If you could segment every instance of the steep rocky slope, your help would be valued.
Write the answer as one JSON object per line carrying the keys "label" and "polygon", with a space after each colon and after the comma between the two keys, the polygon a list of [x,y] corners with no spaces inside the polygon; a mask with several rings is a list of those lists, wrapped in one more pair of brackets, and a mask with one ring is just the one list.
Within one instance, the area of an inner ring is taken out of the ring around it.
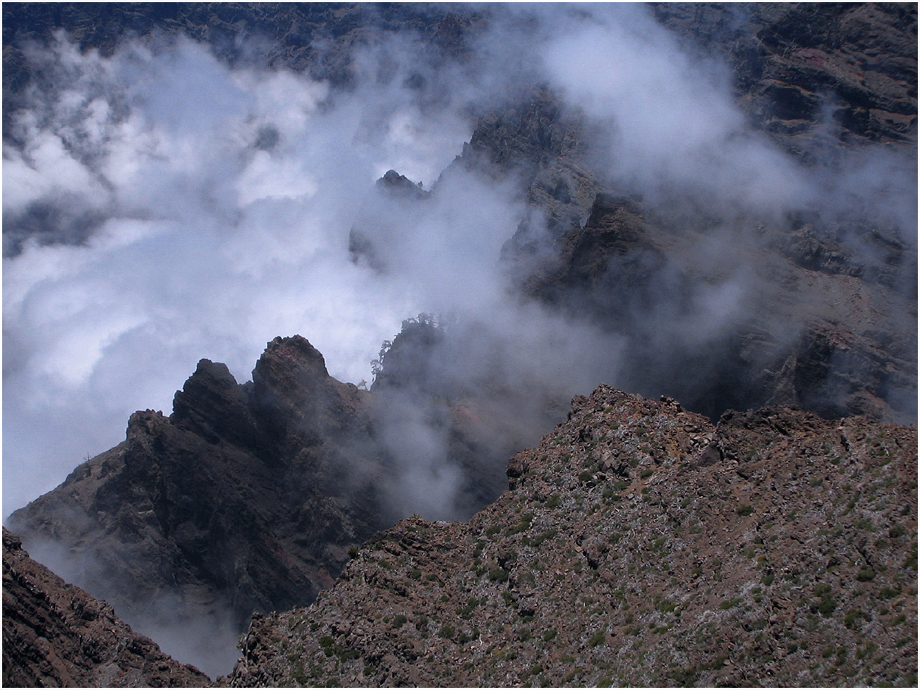
{"label": "steep rocky slope", "polygon": [[308,608],[254,618],[231,682],[235,685],[451,686],[562,685],[914,685],[917,678],[917,428],[880,424],[861,417],[830,421],[785,407],[725,415],[716,426],[670,399],[655,402],[601,385],[589,398],[575,398],[569,418],[535,448],[517,454],[507,466],[511,490],[466,523],[431,523],[412,516],[360,548],[335,585]]}
{"label": "steep rocky slope", "polygon": [[[437,431],[445,436],[444,456],[437,459],[458,479],[436,507],[443,515],[467,517],[504,490],[503,460],[524,443],[514,431],[501,431],[502,418],[480,418],[471,412],[487,402],[435,383],[418,365],[429,342],[440,337],[435,325],[411,318],[385,354],[372,393],[329,377],[322,355],[301,336],[273,340],[255,366],[252,382],[238,385],[225,365],[203,360],[175,397],[171,416],[150,409],[131,415],[124,442],[77,467],[62,485],[12,514],[7,521],[39,560],[99,598],[109,600],[122,618],[143,631],[195,629],[207,639],[210,628],[232,640],[247,627],[251,614],[306,605],[335,580],[351,549],[406,514],[407,472],[424,475],[428,467],[409,467],[392,435]],[[413,426],[413,414],[433,417]]]}
{"label": "steep rocky slope", "polygon": [[110,606],[91,597],[82,590],[69,584],[29,557],[18,538],[4,528],[3,533],[3,686],[8,687],[202,687],[210,685],[209,679],[193,667],[179,664],[161,652],[154,642],[134,632],[116,616]]}
{"label": "steep rocky slope", "polygon": [[[743,409],[769,404],[793,404],[826,416],[861,414],[906,423],[916,419],[917,279],[915,224],[901,225],[857,209],[842,217],[831,203],[788,210],[783,218],[765,217],[673,188],[665,202],[645,199],[606,172],[598,127],[547,88],[524,89],[516,105],[482,117],[457,165],[520,176],[530,210],[501,252],[506,268],[523,293],[568,314],[579,314],[627,338],[625,374],[616,385],[651,396],[664,392],[714,419],[728,408]],[[892,155],[903,156],[905,175],[916,165],[917,67],[917,17],[914,5],[655,4],[653,14],[702,60],[718,54],[731,68],[734,96],[751,124],[785,150],[830,177],[857,161],[869,143],[881,144]]]}
{"label": "steep rocky slope", "polygon": [[822,155],[819,149],[831,139],[851,145],[871,141],[893,143],[916,141],[917,91],[916,75],[917,7],[908,3],[838,3],[822,6],[809,3],[693,4],[656,4],[652,7],[658,20],[697,47],[723,55],[734,71],[736,93],[752,122],[801,156],[814,158]]}
{"label": "steep rocky slope", "polygon": [[252,382],[239,386],[224,365],[203,360],[175,399],[171,416],[150,410],[131,415],[124,443],[78,466],[62,486],[14,513],[7,522],[42,559],[98,597],[113,602],[126,620],[180,621],[230,611],[235,627],[244,626],[252,611],[282,609],[311,601],[318,591],[330,585],[347,557],[346,550],[383,527],[371,477],[355,477],[354,455],[370,443],[362,390],[329,377],[322,356],[302,337],[273,340],[255,367]]}

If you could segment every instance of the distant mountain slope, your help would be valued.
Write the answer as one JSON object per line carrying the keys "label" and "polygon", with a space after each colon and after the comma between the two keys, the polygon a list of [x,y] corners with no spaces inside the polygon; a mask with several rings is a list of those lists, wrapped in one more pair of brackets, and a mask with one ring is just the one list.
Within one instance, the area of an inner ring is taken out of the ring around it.
{"label": "distant mountain slope", "polygon": [[9,687],[208,687],[210,679],[193,667],[179,664],[161,652],[154,642],[134,632],[116,616],[110,606],[91,597],[82,590],[65,582],[28,556],[17,537],[4,528],[3,533],[3,686]]}
{"label": "distant mountain slope", "polygon": [[[405,515],[419,496],[409,486],[414,481],[424,482],[430,458],[401,457],[400,452],[411,453],[414,437],[401,447],[398,437],[437,430],[445,436],[443,455],[431,470],[454,472],[449,494],[431,487],[429,502],[445,516],[468,516],[503,491],[505,459],[522,444],[513,431],[501,433],[501,417],[482,418],[475,412],[482,401],[458,391],[422,389],[417,364],[435,327],[410,319],[388,350],[373,393],[339,381],[328,375],[322,355],[301,336],[273,340],[255,366],[252,383],[237,384],[225,365],[203,360],[175,397],[171,416],[147,409],[130,417],[125,442],[79,465],[63,484],[10,515],[7,524],[21,536],[36,558],[113,606],[133,627],[168,637],[186,635],[207,649],[210,640],[225,639],[224,655],[235,655],[233,644],[254,613],[282,610],[312,602],[320,591],[332,585],[353,548]],[[420,408],[435,419],[414,423]]]}
{"label": "distant mountain slope", "polygon": [[508,466],[511,490],[466,523],[434,523],[410,517],[362,547],[331,590],[323,592],[312,607],[256,618],[242,645],[244,655],[231,678],[232,685],[453,686],[665,685],[742,686],[916,685],[917,677],[917,428],[878,424],[861,417],[831,421],[787,408],[728,414],[715,426],[669,399],[656,402],[601,386],[588,398],[575,398],[569,418],[535,448],[516,455]]}
{"label": "distant mountain slope", "polygon": [[311,601],[318,591],[330,585],[347,557],[346,550],[385,526],[373,490],[373,478],[354,476],[353,453],[362,443],[371,448],[362,391],[329,377],[322,356],[302,337],[273,340],[255,368],[252,383],[238,385],[224,365],[202,360],[175,400],[171,417],[149,410],[131,415],[125,442],[77,467],[62,486],[11,515],[9,522],[41,560],[101,598],[108,599],[131,625],[185,626],[192,620],[208,620],[217,630],[229,625],[233,637],[255,611],[281,610]]}

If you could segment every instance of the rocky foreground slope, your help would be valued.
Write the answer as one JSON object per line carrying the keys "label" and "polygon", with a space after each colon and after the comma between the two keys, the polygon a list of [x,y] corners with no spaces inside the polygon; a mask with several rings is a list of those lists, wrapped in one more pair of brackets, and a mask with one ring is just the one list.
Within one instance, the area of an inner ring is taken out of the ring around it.
{"label": "rocky foreground slope", "polygon": [[115,615],[111,606],[91,597],[84,591],[69,584],[29,557],[17,537],[3,528],[3,687],[203,687],[210,684],[209,678],[193,667],[180,664],[161,652],[153,641],[135,633]]}
{"label": "rocky foreground slope", "polygon": [[788,407],[725,415],[716,426],[670,399],[652,401],[601,385],[590,398],[576,397],[569,418],[535,448],[517,454],[507,466],[511,489],[466,523],[433,523],[411,516],[362,547],[334,585],[309,608],[256,617],[244,642],[231,685],[454,686],[666,685],[739,686],[916,685],[917,673],[917,428],[875,423],[863,417],[829,421]]}

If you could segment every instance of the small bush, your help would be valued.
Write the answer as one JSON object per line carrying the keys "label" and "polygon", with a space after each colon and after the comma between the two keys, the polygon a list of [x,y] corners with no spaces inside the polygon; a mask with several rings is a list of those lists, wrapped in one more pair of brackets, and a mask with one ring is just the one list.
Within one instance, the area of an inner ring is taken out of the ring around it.
{"label": "small bush", "polygon": [[837,604],[832,597],[828,595],[824,595],[817,607],[818,612],[827,617],[831,615],[835,611]]}
{"label": "small bush", "polygon": [[750,515],[754,513],[754,507],[748,504],[743,504],[738,507],[736,511],[739,516],[745,517]]}
{"label": "small bush", "polygon": [[594,647],[598,646],[605,641],[606,633],[604,630],[600,630],[592,634],[588,641],[589,646]]}
{"label": "small bush", "polygon": [[438,633],[438,636],[444,639],[451,639],[455,636],[455,631],[454,626],[446,625],[441,627]]}
{"label": "small bush", "polygon": [[888,529],[888,533],[889,537],[893,539],[899,538],[907,533],[906,528],[899,524],[897,524]]}
{"label": "small bush", "polygon": [[489,580],[491,581],[503,583],[507,581],[509,576],[507,571],[501,568],[497,568],[489,570],[488,575]]}
{"label": "small bush", "polygon": [[886,586],[880,590],[879,595],[882,599],[889,599],[893,598],[897,596],[902,592],[899,586],[894,588]]}
{"label": "small bush", "polygon": [[854,629],[863,618],[864,617],[861,611],[853,609],[849,611],[844,618],[844,624],[847,628]]}
{"label": "small bush", "polygon": [[397,614],[393,619],[392,623],[394,627],[398,629],[404,626],[408,620],[406,615],[401,614]]}
{"label": "small bush", "polygon": [[646,479],[650,477],[655,473],[652,469],[644,469],[640,474],[640,478],[642,479]]}

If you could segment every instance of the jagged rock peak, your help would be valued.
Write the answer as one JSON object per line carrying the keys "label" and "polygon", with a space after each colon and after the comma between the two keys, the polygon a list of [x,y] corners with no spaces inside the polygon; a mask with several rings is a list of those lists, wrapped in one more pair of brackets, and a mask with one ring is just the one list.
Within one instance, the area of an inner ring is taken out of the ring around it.
{"label": "jagged rock peak", "polygon": [[328,376],[323,355],[305,338],[299,335],[288,337],[278,336],[268,343],[266,349],[260,358],[253,373],[255,378],[257,372],[266,368],[278,365],[286,366],[291,369],[296,368],[311,369],[324,376]]}
{"label": "jagged rock peak", "polygon": [[396,171],[391,169],[384,174],[376,183],[376,188],[394,196],[416,199],[424,198],[428,196],[428,192],[423,189],[421,183],[414,183],[405,176],[400,174]]}
{"label": "jagged rock peak", "polygon": [[70,584],[30,558],[16,535],[3,527],[3,687],[57,686],[62,687],[205,687],[210,685],[209,678],[192,666],[180,664],[162,652],[153,641],[133,632],[129,626],[117,618],[112,607]]}

